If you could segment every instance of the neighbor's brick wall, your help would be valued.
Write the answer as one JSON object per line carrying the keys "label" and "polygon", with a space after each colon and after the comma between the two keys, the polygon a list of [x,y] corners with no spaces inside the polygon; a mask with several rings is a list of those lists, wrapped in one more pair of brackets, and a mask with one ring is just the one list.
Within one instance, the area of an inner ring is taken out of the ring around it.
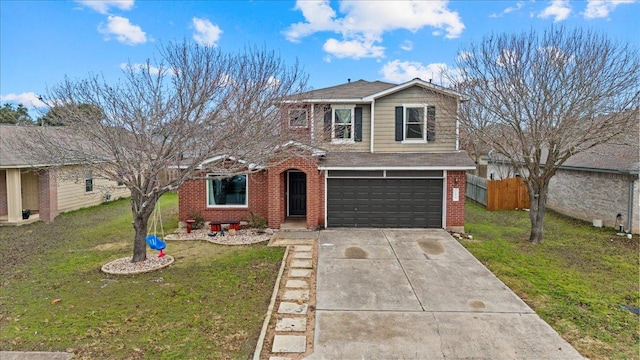
{"label": "neighbor's brick wall", "polygon": [[[447,171],[446,208],[446,223],[443,228],[455,231],[464,231],[465,207],[466,179],[466,171]],[[459,188],[459,200],[455,202],[453,200],[453,188]]]}
{"label": "neighbor's brick wall", "polygon": [[0,216],[7,216],[8,214],[7,195],[6,170],[0,170]]}
{"label": "neighbor's brick wall", "polygon": [[[627,229],[627,213],[629,184],[631,177],[619,174],[611,174],[583,171],[573,171],[560,169],[550,181],[547,207],[569,216],[591,222],[595,219],[601,219],[605,226],[615,227],[616,216],[619,212],[623,217],[623,223]],[[640,200],[638,190],[640,183],[636,178],[634,186],[633,233],[640,233]]]}
{"label": "neighbor's brick wall", "polygon": [[267,207],[268,196],[267,185],[267,177],[266,172],[262,171],[257,173],[249,174],[248,179],[248,207],[220,208],[208,208],[206,196],[206,179],[192,180],[188,181],[183,184],[178,191],[179,201],[179,221],[185,221],[191,212],[200,212],[206,221],[238,221],[250,217],[250,211],[267,218],[268,214]]}
{"label": "neighbor's brick wall", "polygon": [[40,173],[38,178],[39,182],[39,213],[40,219],[47,222],[51,222],[59,213],[58,209],[57,178],[55,170],[48,170]]}

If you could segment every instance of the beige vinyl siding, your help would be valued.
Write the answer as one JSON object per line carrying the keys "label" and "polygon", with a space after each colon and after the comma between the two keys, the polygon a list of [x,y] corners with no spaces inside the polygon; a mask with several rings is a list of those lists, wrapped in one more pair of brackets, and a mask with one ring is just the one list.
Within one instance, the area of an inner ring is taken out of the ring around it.
{"label": "beige vinyl siding", "polygon": [[129,190],[123,186],[117,186],[117,183],[101,178],[94,172],[93,181],[93,192],[85,192],[85,180],[81,168],[75,167],[65,169],[59,171],[58,176],[57,192],[58,198],[58,211],[65,212],[91,206],[97,205],[105,201],[105,194],[111,194],[110,200],[131,196]]}
{"label": "beige vinyl siding", "polygon": [[[378,99],[375,103],[374,144],[374,152],[444,152],[456,150],[456,123],[457,99],[415,86]],[[435,141],[424,143],[404,143],[395,141],[395,107],[405,104],[423,104],[436,106],[436,136]]]}
{"label": "beige vinyl siding", "polygon": [[[363,141],[343,144],[333,144],[330,142],[325,141],[324,132],[324,105],[314,105],[314,125],[315,141],[318,146],[326,150],[333,151],[370,151],[371,121],[371,105],[367,103],[368,104],[347,104],[350,105],[356,105],[353,107],[362,107],[362,140]],[[354,124],[354,131],[355,129],[355,122]]]}
{"label": "beige vinyl siding", "polygon": [[33,172],[22,172],[21,175],[22,209],[29,209],[33,211],[39,210],[39,184],[38,175]]}

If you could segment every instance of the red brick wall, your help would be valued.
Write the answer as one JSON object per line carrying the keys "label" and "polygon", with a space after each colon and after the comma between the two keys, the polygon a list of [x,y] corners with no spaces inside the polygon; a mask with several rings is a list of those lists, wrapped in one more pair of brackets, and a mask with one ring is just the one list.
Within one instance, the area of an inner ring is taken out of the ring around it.
{"label": "red brick wall", "polygon": [[266,218],[268,214],[267,201],[268,201],[267,178],[266,172],[262,171],[248,175],[248,207],[219,208],[208,208],[206,196],[206,180],[204,179],[186,181],[178,191],[179,201],[179,221],[185,221],[190,213],[195,212],[200,212],[206,221],[238,221],[250,217],[250,211]]}
{"label": "red brick wall", "polygon": [[[447,171],[446,208],[446,221],[445,228],[462,227],[464,226],[465,209],[466,175],[464,171]],[[453,188],[459,188],[459,200],[456,202],[453,201]]]}
{"label": "red brick wall", "polygon": [[307,224],[307,228],[317,228],[320,223],[320,212],[321,202],[316,195],[321,191],[320,184],[324,186],[321,180],[321,175],[317,169],[317,159],[293,158],[268,170],[269,195],[268,208],[268,223],[270,228],[278,229],[285,220],[286,214],[286,171],[291,170],[303,171],[306,175],[307,187],[307,213],[306,218]]}
{"label": "red brick wall", "polygon": [[59,214],[57,198],[57,178],[54,170],[40,172],[38,177],[39,183],[39,215],[40,219],[47,222],[51,222]]}

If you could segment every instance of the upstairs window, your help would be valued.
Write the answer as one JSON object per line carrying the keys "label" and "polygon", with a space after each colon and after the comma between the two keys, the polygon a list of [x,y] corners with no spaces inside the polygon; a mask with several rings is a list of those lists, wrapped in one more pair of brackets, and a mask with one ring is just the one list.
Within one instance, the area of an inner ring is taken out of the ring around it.
{"label": "upstairs window", "polygon": [[436,111],[435,106],[415,105],[405,105],[396,109],[396,141],[406,141],[411,142],[416,141],[420,142],[435,141],[435,131]]}
{"label": "upstairs window", "polygon": [[288,112],[289,123],[289,127],[294,128],[306,128],[308,125],[308,114],[307,109],[301,109],[289,109]]}
{"label": "upstairs window", "polygon": [[232,206],[247,206],[247,175],[238,175],[226,178],[215,178],[216,174],[209,174],[210,179],[207,180],[207,207]]}
{"label": "upstairs window", "polygon": [[425,107],[405,107],[405,140],[424,140],[425,128]]}
{"label": "upstairs window", "polygon": [[332,140],[335,142],[349,142],[353,141],[354,132],[353,125],[353,107],[333,107],[332,128]]}

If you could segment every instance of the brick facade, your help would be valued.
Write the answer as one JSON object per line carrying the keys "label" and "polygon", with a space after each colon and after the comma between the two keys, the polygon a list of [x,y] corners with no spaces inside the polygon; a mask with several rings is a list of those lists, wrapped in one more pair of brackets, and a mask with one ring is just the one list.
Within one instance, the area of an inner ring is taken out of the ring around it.
{"label": "brick facade", "polygon": [[640,234],[640,181],[627,175],[582,171],[573,171],[560,169],[550,181],[547,206],[551,209],[572,217],[591,222],[595,219],[603,220],[603,226],[615,227],[616,217],[618,213],[622,215],[624,225],[627,230],[627,210],[629,195],[629,183],[634,180],[634,204],[633,211],[632,232]]}
{"label": "brick facade", "polygon": [[[464,232],[465,203],[466,183],[466,171],[446,171],[446,224],[443,225],[445,229],[453,231]],[[453,193],[456,187],[458,190],[458,200],[454,202]]]}
{"label": "brick facade", "polygon": [[54,170],[48,170],[40,173],[38,178],[39,186],[39,213],[40,219],[47,222],[51,222],[59,214],[57,201],[58,197],[57,190],[57,178]]}
{"label": "brick facade", "polygon": [[306,174],[306,192],[307,196],[306,213],[307,228],[312,229],[324,224],[324,176],[317,168],[317,159],[293,158],[266,170],[248,175],[248,207],[215,208],[207,206],[205,179],[187,181],[178,191],[179,199],[179,221],[185,221],[191,212],[200,212],[205,221],[238,221],[248,218],[251,211],[267,219],[269,228],[279,229],[281,224],[286,220],[287,202],[287,171],[296,170]]}

